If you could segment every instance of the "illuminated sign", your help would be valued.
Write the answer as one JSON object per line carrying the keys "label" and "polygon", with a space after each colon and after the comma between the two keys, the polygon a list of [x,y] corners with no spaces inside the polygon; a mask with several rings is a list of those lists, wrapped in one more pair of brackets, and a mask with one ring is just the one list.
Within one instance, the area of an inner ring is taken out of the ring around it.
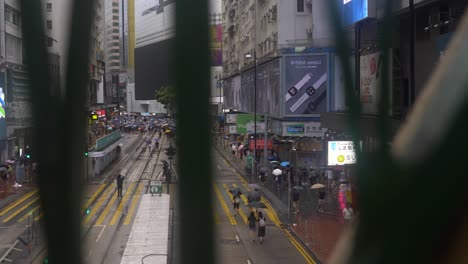
{"label": "illuminated sign", "polygon": [[5,107],[5,95],[3,91],[3,88],[0,88],[0,118],[6,118]]}
{"label": "illuminated sign", "polygon": [[356,154],[354,144],[352,141],[328,141],[328,166],[342,165],[355,164],[356,162]]}
{"label": "illuminated sign", "polygon": [[375,16],[375,0],[343,0],[343,5],[342,9],[343,13],[343,21],[345,26],[351,25],[364,19]]}

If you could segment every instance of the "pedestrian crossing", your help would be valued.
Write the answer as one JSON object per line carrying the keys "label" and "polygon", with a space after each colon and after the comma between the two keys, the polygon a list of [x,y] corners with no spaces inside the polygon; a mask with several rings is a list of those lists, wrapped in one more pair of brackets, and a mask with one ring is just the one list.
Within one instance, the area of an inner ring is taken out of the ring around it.
{"label": "pedestrian crossing", "polygon": [[[217,199],[217,203],[221,208],[224,213],[222,216],[216,214],[213,216],[215,224],[222,224],[228,222],[232,225],[247,224],[248,222],[248,216],[251,212],[251,208],[248,205],[247,193],[251,190],[246,183],[239,184],[233,183],[219,183],[217,184],[213,184],[214,191]],[[281,224],[279,218],[269,202],[262,198],[261,202],[266,205],[266,208],[256,209],[263,212],[270,219],[272,223],[279,227]],[[235,211],[234,213],[232,194],[228,191],[232,188],[239,188],[242,193],[240,196],[241,202],[239,209],[239,215],[234,217]]]}
{"label": "pedestrian crossing", "polygon": [[[123,189],[123,197],[118,199],[115,184],[102,184],[89,198],[85,200],[82,207],[83,217],[81,222],[84,226],[88,225],[96,226],[109,225],[111,226],[118,225],[120,219],[125,220],[121,223],[124,225],[130,225],[135,215],[137,206],[145,186],[145,182],[135,182],[127,183],[128,187]],[[38,221],[44,217],[44,212],[41,208],[40,197],[38,189],[33,189],[17,198],[15,201],[0,209],[0,226],[20,226],[28,224],[31,220]],[[87,210],[89,213],[85,213]]]}

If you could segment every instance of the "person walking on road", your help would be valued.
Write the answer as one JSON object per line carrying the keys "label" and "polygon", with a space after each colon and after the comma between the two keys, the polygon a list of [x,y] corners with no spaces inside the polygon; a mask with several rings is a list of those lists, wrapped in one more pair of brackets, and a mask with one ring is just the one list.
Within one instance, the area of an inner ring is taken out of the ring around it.
{"label": "person walking on road", "polygon": [[265,236],[266,230],[266,219],[261,211],[259,211],[258,214],[258,235],[260,242],[260,244],[262,244]]}
{"label": "person walking on road", "polygon": [[343,210],[343,215],[345,222],[345,224],[349,224],[352,221],[354,214],[353,210],[350,203],[346,203],[346,207]]}
{"label": "person walking on road", "polygon": [[118,174],[116,178],[117,184],[118,193],[118,197],[122,197],[122,190],[124,178],[121,174]]}
{"label": "person walking on road", "polygon": [[256,226],[257,218],[255,217],[255,213],[252,211],[249,216],[248,219],[248,223],[250,234],[253,243],[255,240],[255,236]]}
{"label": "person walking on road", "polygon": [[239,211],[240,203],[240,198],[239,194],[236,193],[233,197],[233,204],[234,212],[235,212],[234,216],[237,216]]}
{"label": "person walking on road", "polygon": [[324,190],[320,190],[319,193],[318,206],[317,210],[319,213],[323,213],[324,211],[323,207],[324,207],[325,202],[325,198],[326,194]]}

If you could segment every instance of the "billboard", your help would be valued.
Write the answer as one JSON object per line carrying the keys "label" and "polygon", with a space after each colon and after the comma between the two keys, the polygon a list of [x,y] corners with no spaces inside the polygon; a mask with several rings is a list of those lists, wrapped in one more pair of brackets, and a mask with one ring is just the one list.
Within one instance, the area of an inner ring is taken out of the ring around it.
{"label": "billboard", "polygon": [[237,114],[226,114],[226,124],[236,124],[237,122]]}
{"label": "billboard", "polygon": [[328,141],[328,166],[344,165],[355,164],[356,162],[356,155],[353,141]]}
{"label": "billboard", "polygon": [[284,112],[285,116],[317,115],[327,110],[327,92],[329,85],[328,58],[328,54],[309,54],[307,55],[297,55],[285,56],[284,68],[285,88],[284,95],[285,107]]}
{"label": "billboard", "polygon": [[375,17],[375,0],[342,0],[342,6],[343,22],[345,26],[351,25],[369,17]]}
{"label": "billboard", "polygon": [[167,86],[173,84],[173,63],[175,59],[173,55],[173,49],[175,45],[175,39],[171,38],[159,42],[144,46],[135,48],[135,100],[155,100],[155,91],[163,86]]}
{"label": "billboard", "polygon": [[267,113],[272,116],[280,116],[280,101],[281,97],[280,92],[280,63],[279,59],[277,59],[268,63],[260,65],[257,68],[257,113]]}
{"label": "billboard", "polygon": [[[369,54],[360,57],[360,97],[361,107],[362,113],[367,114],[378,114],[379,110],[378,106],[380,98],[382,94],[382,84],[381,79],[383,74],[382,57],[382,53],[378,52],[376,53]],[[389,61],[389,89],[391,89],[391,79],[392,81],[391,72],[391,61]],[[393,105],[392,104],[392,99],[391,92],[389,92],[389,106]],[[390,108],[390,114],[392,109]],[[391,57],[391,53],[389,56]]]}
{"label": "billboard", "polygon": [[171,38],[175,37],[175,0],[135,0],[135,26],[136,48]]}
{"label": "billboard", "polygon": [[210,65],[213,66],[222,66],[222,24],[219,24],[215,25],[211,25],[209,26],[210,34]]}

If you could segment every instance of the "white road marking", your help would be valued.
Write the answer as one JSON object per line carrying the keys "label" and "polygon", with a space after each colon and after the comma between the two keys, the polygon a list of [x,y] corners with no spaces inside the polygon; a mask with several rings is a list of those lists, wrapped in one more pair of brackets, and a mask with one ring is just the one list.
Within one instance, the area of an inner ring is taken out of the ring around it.
{"label": "white road marking", "polygon": [[248,258],[247,263],[250,264],[251,264],[251,262]]}
{"label": "white road marking", "polygon": [[236,235],[236,240],[239,244],[240,243],[240,239],[238,235]]}
{"label": "white road marking", "polygon": [[93,252],[93,248],[88,255],[88,259],[92,254]]}
{"label": "white road marking", "polygon": [[96,240],[96,242],[98,242],[102,235],[106,227],[106,225],[101,225],[101,227],[103,227]]}

